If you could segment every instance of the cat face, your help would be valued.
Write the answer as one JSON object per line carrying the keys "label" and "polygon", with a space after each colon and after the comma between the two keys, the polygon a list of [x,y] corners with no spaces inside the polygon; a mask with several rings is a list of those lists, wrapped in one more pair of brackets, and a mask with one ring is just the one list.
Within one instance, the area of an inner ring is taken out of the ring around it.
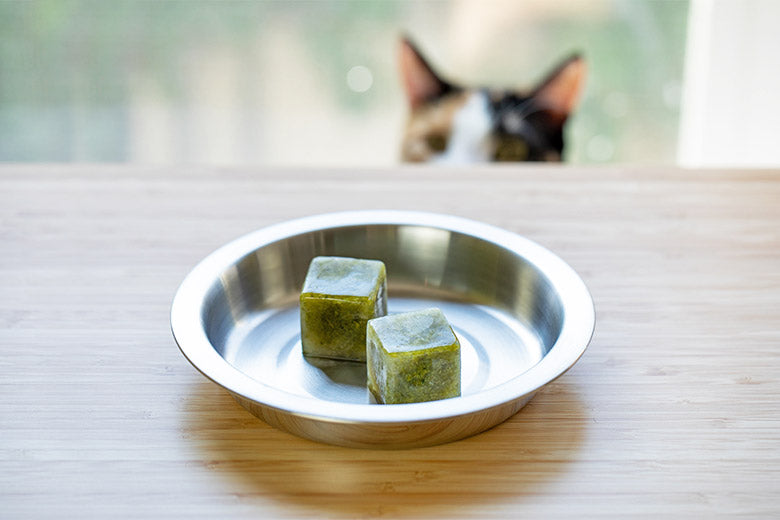
{"label": "cat face", "polygon": [[584,61],[577,55],[565,61],[535,88],[527,92],[483,88],[469,89],[447,82],[434,72],[422,56],[408,40],[402,40],[400,50],[400,65],[404,86],[410,106],[410,113],[402,143],[401,157],[406,162],[425,162],[474,163],[500,161],[560,161],[563,150],[563,127],[576,103],[584,83],[585,71]]}

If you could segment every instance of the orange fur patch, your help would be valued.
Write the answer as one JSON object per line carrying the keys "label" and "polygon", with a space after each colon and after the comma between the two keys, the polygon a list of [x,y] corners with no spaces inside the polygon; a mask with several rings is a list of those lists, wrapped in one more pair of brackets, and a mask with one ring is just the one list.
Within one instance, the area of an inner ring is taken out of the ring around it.
{"label": "orange fur patch", "polygon": [[448,140],[452,130],[455,115],[463,106],[472,91],[463,91],[455,94],[449,95],[436,102],[420,105],[412,110],[408,119],[401,145],[401,157],[403,161],[412,162],[423,162],[429,160],[437,152],[431,149],[428,143],[428,137],[432,135],[440,135]]}

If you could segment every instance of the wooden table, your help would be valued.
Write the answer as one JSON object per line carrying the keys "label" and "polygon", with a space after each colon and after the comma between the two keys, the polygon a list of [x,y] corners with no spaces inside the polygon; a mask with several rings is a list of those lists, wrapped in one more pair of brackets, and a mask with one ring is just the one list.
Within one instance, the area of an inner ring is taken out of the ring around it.
{"label": "wooden table", "polygon": [[[0,518],[117,517],[299,518],[303,517],[594,518],[780,516],[780,171],[690,171],[662,168],[585,168],[541,166],[448,170],[416,167],[391,171],[324,171],[33,165],[0,167]],[[169,332],[168,307],[179,282],[193,265],[224,242],[265,225],[300,216],[336,210],[372,208],[429,209],[479,220],[523,234],[558,253],[579,272],[595,296],[597,327],[589,350],[572,370],[539,393],[523,411],[488,432],[453,444],[408,451],[355,450],[310,442],[273,429],[247,413],[227,393],[201,376],[180,354]]]}

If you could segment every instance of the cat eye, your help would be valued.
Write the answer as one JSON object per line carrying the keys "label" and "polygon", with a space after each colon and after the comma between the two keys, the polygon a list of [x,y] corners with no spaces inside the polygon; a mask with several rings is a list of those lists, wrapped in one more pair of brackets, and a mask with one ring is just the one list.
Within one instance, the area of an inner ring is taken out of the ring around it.
{"label": "cat eye", "polygon": [[429,149],[434,152],[444,152],[447,146],[447,139],[445,135],[441,134],[433,134],[426,136],[426,143]]}
{"label": "cat eye", "polygon": [[495,157],[494,155],[496,161],[503,161],[510,162],[527,160],[529,155],[529,149],[527,144],[523,139],[506,137],[507,138],[500,138],[496,144]]}

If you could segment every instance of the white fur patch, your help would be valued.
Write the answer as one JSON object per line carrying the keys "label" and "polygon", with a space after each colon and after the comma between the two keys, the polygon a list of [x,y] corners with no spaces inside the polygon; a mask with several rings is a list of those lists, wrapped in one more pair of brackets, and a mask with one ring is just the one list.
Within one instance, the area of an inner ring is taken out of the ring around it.
{"label": "white fur patch", "polygon": [[485,162],[489,160],[488,139],[492,126],[488,98],[485,92],[478,91],[471,94],[455,115],[452,130],[446,150],[434,158],[434,162],[452,164],[464,164]]}

